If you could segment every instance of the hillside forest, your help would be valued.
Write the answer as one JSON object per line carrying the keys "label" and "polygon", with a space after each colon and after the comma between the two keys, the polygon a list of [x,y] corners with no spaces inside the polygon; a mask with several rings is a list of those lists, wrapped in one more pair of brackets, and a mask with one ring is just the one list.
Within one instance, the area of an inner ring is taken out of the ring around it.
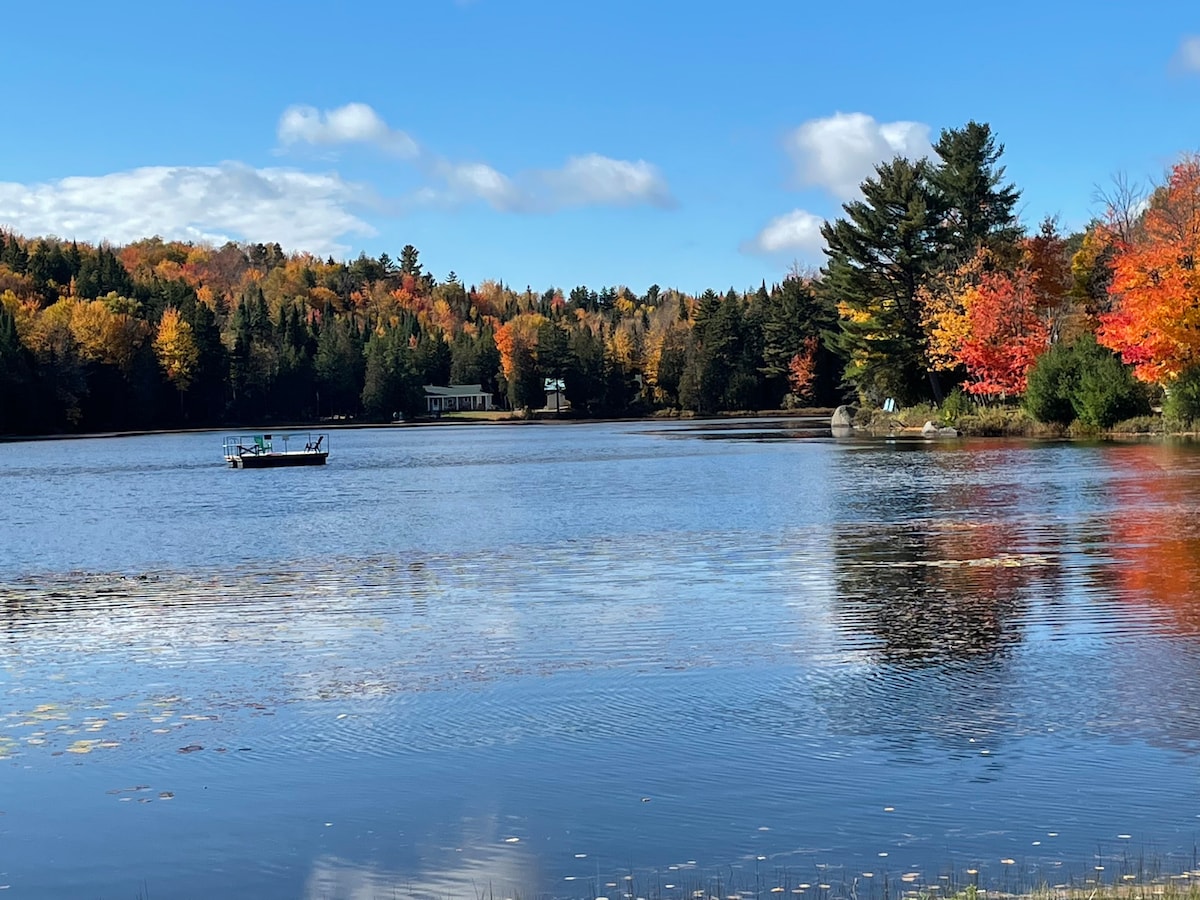
{"label": "hillside forest", "polygon": [[261,243],[212,246],[151,237],[121,247],[0,231],[0,434],[29,434],[299,422],[341,418],[378,422],[424,414],[424,385],[481,384],[502,407],[521,412],[543,406],[545,379],[562,379],[573,416],[634,416],[666,411],[715,412],[897,402],[1021,406],[1040,421],[1107,426],[1157,405],[1185,420],[1200,415],[1200,157],[1183,157],[1160,183],[1143,191],[1119,178],[1105,196],[1107,213],[1080,232],[1063,234],[1051,216],[1030,233],[1017,219],[1020,188],[1006,180],[1002,147],[986,123],[942,131],[931,158],[884,161],[824,231],[826,261],[819,270],[794,269],[776,284],[692,293],[653,284],[640,293],[626,286],[519,288],[494,280],[466,286],[452,271],[441,278],[425,270],[416,247],[340,261]]}

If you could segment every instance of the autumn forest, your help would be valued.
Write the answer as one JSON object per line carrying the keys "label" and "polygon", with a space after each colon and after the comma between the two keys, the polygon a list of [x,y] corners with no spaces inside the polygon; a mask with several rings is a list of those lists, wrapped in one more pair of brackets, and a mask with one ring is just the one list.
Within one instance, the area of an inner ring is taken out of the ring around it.
{"label": "autumn forest", "polygon": [[543,406],[545,379],[561,379],[573,416],[634,416],[666,411],[718,412],[897,402],[1022,409],[1041,422],[1107,427],[1159,407],[1182,423],[1200,415],[1200,158],[1185,157],[1145,192],[1119,178],[1105,195],[1107,213],[1079,233],[1063,234],[1052,217],[1028,233],[1017,219],[1020,188],[1006,180],[1002,146],[986,124],[943,130],[930,158],[881,163],[840,217],[825,224],[826,262],[818,271],[795,268],[777,284],[691,293],[652,284],[641,293],[624,286],[521,289],[494,280],[472,285],[425,271],[416,247],[343,261],[284,251],[277,243],[206,245],[149,238],[121,247],[0,231],[0,432],[9,435],[312,421],[336,417],[372,422],[424,413],[423,385],[480,384],[504,407],[518,412]]}

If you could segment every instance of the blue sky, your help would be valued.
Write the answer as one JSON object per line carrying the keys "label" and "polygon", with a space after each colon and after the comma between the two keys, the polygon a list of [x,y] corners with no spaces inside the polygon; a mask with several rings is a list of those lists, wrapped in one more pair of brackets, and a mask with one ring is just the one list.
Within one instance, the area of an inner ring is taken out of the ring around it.
{"label": "blue sky", "polygon": [[1004,145],[1009,175],[1023,191],[1022,216],[1031,226],[1050,213],[1076,228],[1098,211],[1093,192],[1118,171],[1140,180],[1155,178],[1181,153],[1200,149],[1200,9],[1193,3],[1147,0],[1136,5],[1018,0],[1004,4],[842,2],[558,2],[535,0],[411,0],[407,2],[248,4],[215,0],[201,7],[156,3],[19,4],[6,12],[6,126],[0,137],[0,228],[121,243],[150,233],[180,239],[270,241],[341,258],[416,245],[427,268],[441,279],[453,268],[468,283],[492,277],[520,288],[658,284],[690,291],[746,287],[781,278],[794,262],[820,265],[819,223],[837,212],[874,163],[897,152],[923,154],[941,128],[988,121]]}

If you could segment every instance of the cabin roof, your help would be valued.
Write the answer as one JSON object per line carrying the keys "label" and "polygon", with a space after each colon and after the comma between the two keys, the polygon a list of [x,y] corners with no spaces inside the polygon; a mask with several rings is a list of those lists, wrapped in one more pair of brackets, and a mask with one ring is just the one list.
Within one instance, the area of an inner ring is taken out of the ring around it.
{"label": "cabin roof", "polygon": [[487,394],[482,389],[481,384],[469,384],[467,385],[455,385],[445,386],[425,385],[424,390],[427,396],[457,397],[474,396]]}

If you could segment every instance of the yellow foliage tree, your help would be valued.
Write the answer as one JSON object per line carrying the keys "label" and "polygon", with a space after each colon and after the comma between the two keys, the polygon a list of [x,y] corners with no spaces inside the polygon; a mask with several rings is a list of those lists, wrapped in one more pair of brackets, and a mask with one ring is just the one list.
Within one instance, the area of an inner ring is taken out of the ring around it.
{"label": "yellow foliage tree", "polygon": [[154,342],[154,348],[160,364],[166,373],[168,378],[180,392],[187,390],[195,373],[199,358],[198,349],[191,332],[191,327],[181,316],[177,308],[169,307],[163,313]]}
{"label": "yellow foliage tree", "polygon": [[988,250],[982,249],[955,271],[930,280],[920,288],[917,295],[922,309],[922,323],[928,336],[927,353],[929,364],[934,371],[951,371],[960,365],[959,352],[965,341],[970,337],[971,327],[967,304],[982,275],[994,267],[994,259]]}
{"label": "yellow foliage tree", "polygon": [[130,371],[136,353],[149,335],[149,325],[137,315],[139,306],[137,302],[113,293],[102,299],[92,301],[72,300],[59,300],[70,308],[70,328],[79,346],[80,356],[86,360],[114,365],[126,373]]}
{"label": "yellow foliage tree", "polygon": [[607,342],[607,348],[612,357],[627,370],[641,370],[644,363],[645,349],[644,334],[631,323],[626,321],[612,331]]}

